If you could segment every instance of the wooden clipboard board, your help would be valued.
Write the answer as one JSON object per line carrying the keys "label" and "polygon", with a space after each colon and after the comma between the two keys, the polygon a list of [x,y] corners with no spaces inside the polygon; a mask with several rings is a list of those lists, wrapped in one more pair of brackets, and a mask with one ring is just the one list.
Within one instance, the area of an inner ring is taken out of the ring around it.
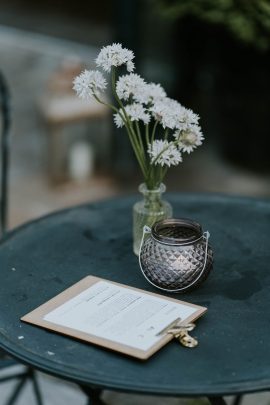
{"label": "wooden clipboard board", "polygon": [[87,276],[61,293],[32,311],[21,318],[22,321],[48,329],[71,337],[116,351],[142,360],[146,360],[170,341],[174,336],[167,334],[161,335],[157,343],[156,343],[147,350],[143,350],[120,343],[109,339],[103,338],[68,327],[55,324],[44,319],[44,317],[52,311],[94,285],[100,281],[105,281],[111,284],[146,294],[168,301],[173,302],[194,308],[195,312],[183,321],[187,323],[194,321],[206,312],[207,308],[199,306],[172,298],[165,297],[159,294],[152,293],[150,292],[100,278],[92,276]]}

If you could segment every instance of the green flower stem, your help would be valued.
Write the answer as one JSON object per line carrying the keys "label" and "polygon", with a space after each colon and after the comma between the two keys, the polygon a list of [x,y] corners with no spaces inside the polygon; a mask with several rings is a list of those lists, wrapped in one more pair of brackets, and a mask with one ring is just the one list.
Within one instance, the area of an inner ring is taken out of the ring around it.
{"label": "green flower stem", "polygon": [[107,106],[117,113],[119,114],[122,119],[127,130],[130,141],[135,154],[140,166],[145,178],[146,178],[146,173],[144,173],[144,168],[141,164],[140,157],[138,154],[137,149],[137,145],[135,145],[134,140],[130,132],[130,129],[128,124],[127,123],[125,118],[128,116],[124,117],[121,111],[111,104],[109,103],[107,103],[99,99],[99,97],[95,94],[93,94],[95,99],[100,103]]}
{"label": "green flower stem", "polygon": [[133,145],[134,145],[133,149],[136,154],[137,158],[143,169],[143,174],[145,179],[147,175],[147,169],[145,159],[145,153],[144,148],[140,134],[140,132],[137,121],[135,124],[137,132],[134,130],[133,125],[128,116],[126,115],[128,122],[128,128],[130,131],[131,136],[133,140]]}
{"label": "green flower stem", "polygon": [[[154,189],[158,187],[159,185],[158,178],[157,167],[154,167],[152,163],[151,165],[151,161],[149,158],[148,171],[148,175],[146,183],[148,188],[150,189]],[[156,129],[159,122],[159,121],[156,120],[153,126],[151,134],[151,140],[150,142],[149,135],[149,129],[148,124],[146,130],[146,135],[147,143],[152,145],[155,138]]]}
{"label": "green flower stem", "polygon": [[166,175],[168,170],[168,166],[163,168],[162,167],[160,181],[162,183],[164,179],[164,178]]}
{"label": "green flower stem", "polygon": [[140,152],[138,149],[138,144],[136,143],[136,139],[134,139],[134,137],[131,131],[130,130],[130,125],[125,121],[127,120],[122,120],[124,121],[131,144],[136,157],[142,171],[144,179],[146,179],[147,176],[147,172],[142,162]]}
{"label": "green flower stem", "polygon": [[158,188],[160,183],[159,177],[160,178],[159,172],[160,166],[153,166],[151,163],[149,166],[149,173],[148,178],[146,183],[149,190]]}
{"label": "green flower stem", "polygon": [[149,133],[149,124],[146,124],[145,129],[145,134],[147,146],[148,146],[150,142]]}
{"label": "green flower stem", "polygon": [[156,130],[158,123],[158,121],[156,120],[152,130],[151,141],[151,145],[153,143],[155,135]]}
{"label": "green flower stem", "polygon": [[134,126],[132,121],[131,121],[128,116],[128,120],[130,128],[130,129],[134,138],[134,140],[138,149],[139,152],[143,155],[144,150],[142,149],[139,134],[137,129],[136,122],[135,124],[136,130],[134,130]]}
{"label": "green flower stem", "polygon": [[110,108],[117,113],[120,111],[113,105],[107,102],[105,102],[99,99],[99,97],[94,93],[93,92],[93,96],[99,103],[104,105]]}
{"label": "green flower stem", "polygon": [[144,147],[142,150],[140,147],[139,141],[133,128],[130,120],[127,114],[123,104],[121,100],[119,98],[116,91],[115,78],[115,69],[113,66],[112,71],[112,88],[114,96],[124,114],[125,118],[124,122],[127,129],[132,146],[137,159],[142,171],[143,175],[146,180],[147,176],[147,171],[144,154]]}
{"label": "green flower stem", "polygon": [[[140,156],[138,156],[137,149],[137,145],[135,145],[134,140],[130,132],[130,130],[129,126],[126,121],[127,115],[126,117],[121,113],[123,112],[111,104],[109,103],[107,103],[99,99],[99,97],[95,94],[93,94],[95,99],[100,103],[107,106],[117,113],[119,114],[122,119],[127,130],[130,141],[133,149],[135,153],[136,157],[143,172],[144,173],[144,169],[141,164],[140,160]],[[144,174],[144,178],[145,176],[146,178],[146,174]]]}
{"label": "green flower stem", "polygon": [[144,145],[142,139],[139,123],[138,121],[135,121],[135,125],[137,133],[138,139],[139,140],[140,148],[144,156],[144,161],[145,159],[145,150]]}
{"label": "green flower stem", "polygon": [[[147,160],[148,172],[148,176],[145,182],[148,188],[149,189],[153,188],[153,185],[154,181],[152,177],[151,165],[151,161],[149,156],[147,152],[148,162]],[[147,149],[150,144],[149,128],[149,124],[146,124],[145,129],[145,130],[146,145]]]}
{"label": "green flower stem", "polygon": [[130,131],[130,128],[127,122],[126,121],[125,117],[122,113],[121,110],[118,109],[112,105],[108,103],[106,103],[102,101],[94,94],[95,99],[100,103],[109,107],[114,111],[119,114],[124,123],[125,127],[126,127],[131,144],[137,159],[144,176],[145,179],[146,177],[146,173],[144,172],[144,168],[141,164],[140,157],[138,154],[137,149],[137,145],[135,145],[133,136],[132,135]]}
{"label": "green flower stem", "polygon": [[150,170],[149,175],[145,182],[147,186],[147,188],[150,189],[148,190],[155,189],[155,181],[152,176],[151,173],[151,172]]}

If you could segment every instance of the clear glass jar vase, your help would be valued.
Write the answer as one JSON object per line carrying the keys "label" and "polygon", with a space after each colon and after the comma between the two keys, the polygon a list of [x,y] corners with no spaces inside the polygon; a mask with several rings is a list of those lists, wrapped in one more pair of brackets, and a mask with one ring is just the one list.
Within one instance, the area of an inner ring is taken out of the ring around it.
{"label": "clear glass jar vase", "polygon": [[152,227],[154,223],[163,219],[170,218],[172,217],[172,207],[170,203],[162,199],[162,194],[166,191],[166,187],[162,182],[159,187],[160,188],[149,190],[144,182],[139,187],[139,191],[142,193],[144,198],[140,201],[136,202],[133,207],[133,250],[136,255],[138,255],[143,234],[143,227],[146,225]]}

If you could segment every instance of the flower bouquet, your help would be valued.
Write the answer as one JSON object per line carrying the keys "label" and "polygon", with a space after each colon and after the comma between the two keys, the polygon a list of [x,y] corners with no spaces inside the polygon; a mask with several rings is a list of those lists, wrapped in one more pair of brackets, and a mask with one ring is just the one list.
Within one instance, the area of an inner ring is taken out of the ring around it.
{"label": "flower bouquet", "polygon": [[[80,98],[87,99],[93,97],[97,102],[107,105],[114,113],[114,123],[118,128],[125,127],[126,131],[143,176],[144,182],[140,187],[140,191],[144,194],[145,200],[134,205],[134,252],[138,254],[144,224],[152,227],[154,222],[172,216],[172,210],[170,204],[161,200],[161,193],[166,190],[163,181],[169,167],[178,165],[182,160],[183,153],[191,153],[197,146],[201,145],[204,139],[198,122],[200,117],[191,110],[184,107],[179,102],[168,97],[160,84],[148,83],[139,75],[134,72],[134,53],[121,45],[115,43],[102,48],[95,61],[97,66],[111,75],[111,90],[115,103],[110,103],[102,99],[102,95],[105,91],[108,84],[102,72],[98,70],[86,70],[74,79],[74,89]],[[125,64],[128,74],[118,75],[117,68]]]}

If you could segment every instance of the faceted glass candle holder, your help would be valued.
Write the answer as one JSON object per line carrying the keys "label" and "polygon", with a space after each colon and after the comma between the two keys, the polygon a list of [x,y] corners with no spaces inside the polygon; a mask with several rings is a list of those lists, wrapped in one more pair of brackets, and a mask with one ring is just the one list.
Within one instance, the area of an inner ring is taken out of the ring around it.
{"label": "faceted glass candle holder", "polygon": [[154,286],[165,291],[174,292],[187,292],[199,286],[207,277],[212,269],[213,259],[213,252],[208,241],[210,235],[209,232],[203,232],[200,224],[190,219],[166,219],[154,224],[152,228],[145,227],[139,258],[140,266],[144,276]]}

